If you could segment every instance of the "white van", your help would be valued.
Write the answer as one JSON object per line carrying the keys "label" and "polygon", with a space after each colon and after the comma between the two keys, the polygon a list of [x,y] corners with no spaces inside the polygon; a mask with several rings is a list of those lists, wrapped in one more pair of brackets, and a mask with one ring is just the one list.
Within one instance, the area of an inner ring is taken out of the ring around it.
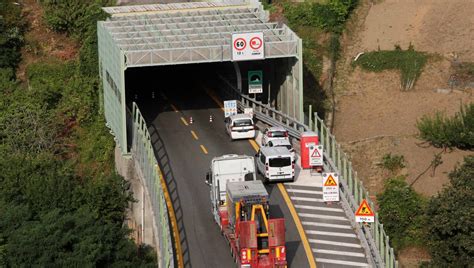
{"label": "white van", "polygon": [[295,172],[295,168],[293,158],[291,154],[287,148],[283,147],[261,147],[260,151],[256,154],[257,171],[264,176],[267,182],[278,181],[294,181]]}
{"label": "white van", "polygon": [[227,132],[231,138],[231,140],[238,139],[250,139],[255,137],[255,129],[253,120],[251,115],[247,114],[236,114],[225,118],[225,127]]}
{"label": "white van", "polygon": [[216,222],[219,222],[218,212],[219,208],[218,204],[221,205],[226,201],[226,186],[228,182],[251,181],[255,181],[256,179],[254,157],[245,155],[228,154],[223,156],[215,157],[211,160],[210,170],[206,173],[206,184],[210,186],[210,198],[213,212]]}

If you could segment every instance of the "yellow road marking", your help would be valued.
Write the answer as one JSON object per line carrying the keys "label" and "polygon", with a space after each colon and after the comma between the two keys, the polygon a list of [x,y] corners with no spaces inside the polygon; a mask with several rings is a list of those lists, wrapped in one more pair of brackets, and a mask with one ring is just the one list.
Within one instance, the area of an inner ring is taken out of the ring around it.
{"label": "yellow road marking", "polygon": [[204,153],[204,154],[208,154],[208,152],[206,148],[202,145],[200,145],[201,148]]}
{"label": "yellow road marking", "polygon": [[181,120],[185,126],[188,126],[188,124],[186,120],[182,117],[181,116]]}
{"label": "yellow road marking", "polygon": [[302,224],[290,198],[283,184],[284,183],[277,183],[278,187],[287,205],[294,220],[296,226],[301,238],[307,257],[309,264],[311,268],[316,268],[315,258],[314,258],[311,247],[310,248],[309,242],[303,228]]}
{"label": "yellow road marking", "polygon": [[195,140],[198,140],[199,139],[196,133],[192,130],[191,129],[191,133]]}
{"label": "yellow road marking", "polygon": [[212,92],[207,88],[206,87],[206,92],[214,101],[221,109],[222,110],[224,110],[223,104],[222,104],[220,99],[216,96],[215,96],[213,92]]}
{"label": "yellow road marking", "polygon": [[[296,226],[304,247],[310,267],[311,268],[316,268],[315,259],[307,237],[305,233],[302,225],[298,215],[293,205],[283,184],[279,182],[277,185],[289,209]],[[224,110],[220,100],[208,89],[206,89],[206,93],[217,103],[222,110]],[[256,152],[259,150],[259,146],[254,139],[250,139],[249,142]]]}
{"label": "yellow road marking", "polygon": [[251,145],[254,149],[254,150],[258,152],[259,150],[259,146],[255,140],[251,139],[248,140]]}
{"label": "yellow road marking", "polygon": [[176,108],[176,106],[170,103],[170,105],[174,111],[175,113],[176,111],[176,113],[180,111]]}
{"label": "yellow road marking", "polygon": [[183,256],[181,245],[180,233],[179,233],[177,221],[176,216],[173,205],[171,201],[171,200],[166,182],[159,166],[157,164],[157,171],[159,176],[163,191],[164,195],[164,198],[168,209],[168,213],[171,221],[172,233],[175,243],[176,255],[177,263],[177,267],[182,268],[184,267]]}

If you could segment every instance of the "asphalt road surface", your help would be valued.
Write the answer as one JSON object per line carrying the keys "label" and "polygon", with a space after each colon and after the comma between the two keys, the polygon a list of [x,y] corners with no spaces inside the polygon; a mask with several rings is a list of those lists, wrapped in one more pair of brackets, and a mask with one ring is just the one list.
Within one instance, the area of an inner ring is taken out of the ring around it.
{"label": "asphalt road surface", "polygon": [[[257,153],[248,140],[230,141],[229,136],[225,133],[223,112],[216,102],[203,90],[183,86],[179,88],[169,88],[163,91],[155,91],[153,99],[150,91],[138,93],[137,103],[147,122],[158,161],[166,178],[177,216],[178,226],[180,230],[181,242],[185,267],[234,267],[229,248],[217,225],[213,220],[210,208],[209,189],[204,182],[212,158],[225,154],[240,154],[253,155]],[[289,267],[308,267],[308,261],[299,235],[287,205],[276,185],[268,185],[267,189],[270,195],[270,218],[284,217],[286,224],[286,235],[287,257]],[[212,114],[213,122],[208,121]],[[194,121],[191,125],[190,121],[191,116]]]}

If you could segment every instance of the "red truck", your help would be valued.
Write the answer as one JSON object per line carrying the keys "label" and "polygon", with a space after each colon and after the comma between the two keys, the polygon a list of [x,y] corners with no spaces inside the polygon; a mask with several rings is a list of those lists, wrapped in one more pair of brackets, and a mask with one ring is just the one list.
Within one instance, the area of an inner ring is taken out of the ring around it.
{"label": "red truck", "polygon": [[216,214],[214,218],[219,226],[223,235],[229,243],[234,260],[239,268],[282,268],[287,266],[286,256],[285,235],[285,224],[283,218],[270,219],[269,214],[268,194],[262,182],[258,180],[252,181],[238,181],[234,182],[228,181],[226,184],[226,200],[215,200],[216,203],[212,205]]}

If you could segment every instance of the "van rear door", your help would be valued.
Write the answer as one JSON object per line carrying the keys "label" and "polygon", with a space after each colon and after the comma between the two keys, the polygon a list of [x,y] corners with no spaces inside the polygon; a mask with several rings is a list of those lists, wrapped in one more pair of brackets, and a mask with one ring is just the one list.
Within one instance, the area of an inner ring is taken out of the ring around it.
{"label": "van rear door", "polygon": [[273,157],[268,159],[269,171],[268,169],[269,175],[268,177],[270,181],[271,180],[292,179],[293,175],[293,171],[292,160],[291,156],[281,156],[279,157]]}

